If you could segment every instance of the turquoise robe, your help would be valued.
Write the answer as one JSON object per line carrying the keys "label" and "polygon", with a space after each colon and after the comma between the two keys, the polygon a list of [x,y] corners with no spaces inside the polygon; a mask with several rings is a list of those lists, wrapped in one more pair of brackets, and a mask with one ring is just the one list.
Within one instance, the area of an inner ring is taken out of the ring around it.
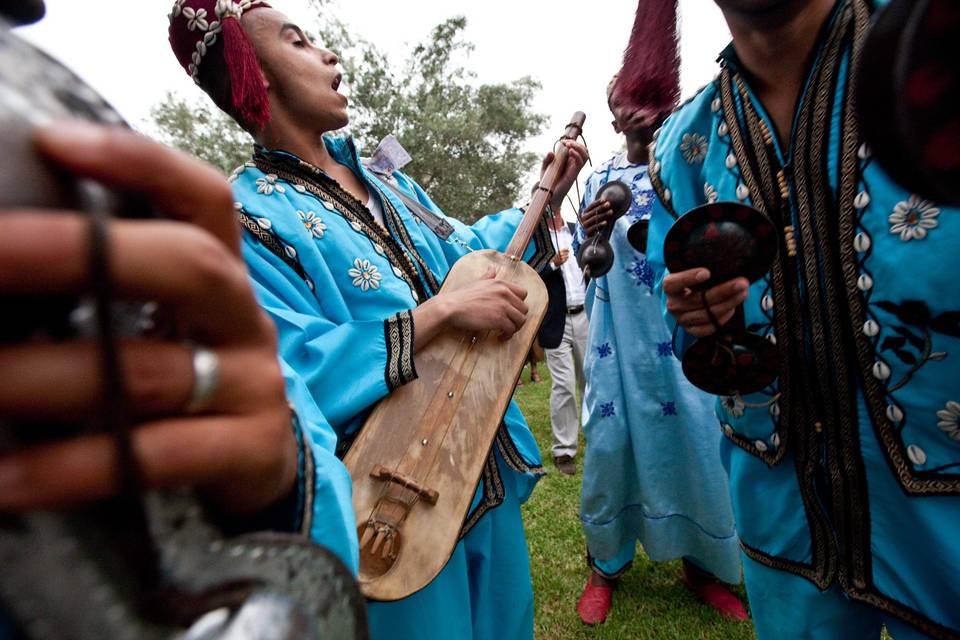
{"label": "turquoise robe", "polygon": [[[364,181],[372,197],[380,199],[387,229],[377,225],[368,211],[317,169],[282,151],[262,151],[231,176],[244,233],[243,250],[258,297],[278,327],[280,355],[287,364],[290,383],[305,388],[331,426],[342,453],[376,402],[416,376],[411,309],[436,292],[453,263],[471,249],[505,249],[523,215],[516,209],[490,215],[470,227],[448,217],[455,233],[445,242],[418,221],[392,191],[362,165],[351,139],[327,137],[324,142],[333,157]],[[442,573],[422,591],[396,603],[370,603],[370,618],[373,638],[492,638],[494,634],[511,639],[532,636],[532,589],[519,505],[526,500],[542,472],[537,445],[516,405],[511,402],[466,523],[469,530]],[[545,265],[553,252],[543,224],[525,257],[537,269]],[[440,214],[423,190],[399,171],[390,178],[409,197]],[[330,517],[345,517],[351,529],[354,516],[332,507]],[[317,434],[318,443],[329,435]]]}
{"label": "turquoise robe", "polygon": [[630,186],[634,197],[629,211],[614,224],[610,239],[615,258],[611,271],[589,283],[586,299],[590,326],[584,370],[586,380],[583,427],[586,438],[580,516],[593,566],[608,576],[618,576],[632,560],[638,540],[649,558],[658,562],[686,556],[728,583],[740,582],[739,550],[724,470],[719,455],[720,436],[713,413],[714,399],[688,383],[673,355],[670,332],[662,318],[659,299],[654,293],[653,272],[644,253],[635,250],[626,237],[628,229],[640,220],[648,220],[655,197],[645,165],[630,164],[622,153],[598,167],[586,182],[582,208],[591,203],[600,187],[612,180],[621,180]]}
{"label": "turquoise robe", "polygon": [[[796,343],[792,363],[768,389],[745,397],[721,398],[717,404],[717,426],[725,435],[722,454],[729,472],[733,510],[746,557],[745,576],[759,637],[878,637],[882,620],[937,638],[960,638],[960,611],[956,600],[960,561],[960,301],[960,211],[929,202],[894,183],[856,137],[844,156],[853,160],[842,170],[840,128],[849,125],[850,45],[843,42],[831,108],[813,121],[814,136],[796,124],[787,150],[771,140],[780,165],[806,138],[822,150],[828,163],[822,186],[804,189],[793,171],[784,172],[791,220],[797,241],[796,258],[790,258],[785,241],[779,242],[784,275],[800,285],[778,289],[770,274],[752,285],[745,305],[746,325],[784,349]],[[744,158],[734,144],[734,133],[743,129],[749,107],[772,132],[774,127],[750,86],[724,94],[726,70],[667,120],[656,139],[651,171],[659,197],[652,217],[649,246],[658,288],[665,273],[662,243],[676,216],[710,201],[740,201],[757,205],[762,190],[746,177]],[[849,620],[872,610],[869,634],[844,626],[843,615],[821,626],[823,611],[850,612]],[[864,9],[851,0],[841,0],[832,22]],[[739,63],[731,46],[721,55],[722,65],[735,74]],[[803,201],[823,196],[826,202],[799,218]],[[691,340],[681,329],[674,343],[679,354]],[[838,302],[814,308],[813,303],[837,292]],[[822,41],[811,74],[826,62]],[[791,581],[799,581],[793,595],[777,599]],[[893,632],[897,639],[914,637],[914,631]]]}

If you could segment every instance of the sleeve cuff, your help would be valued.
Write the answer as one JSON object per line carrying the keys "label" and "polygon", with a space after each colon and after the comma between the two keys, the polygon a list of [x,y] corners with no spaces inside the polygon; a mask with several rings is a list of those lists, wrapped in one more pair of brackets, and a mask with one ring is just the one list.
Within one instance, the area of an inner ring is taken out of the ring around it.
{"label": "sleeve cuff", "polygon": [[387,387],[391,391],[418,378],[414,362],[414,323],[412,313],[409,309],[384,320],[384,330],[387,354],[387,358],[384,375]]}

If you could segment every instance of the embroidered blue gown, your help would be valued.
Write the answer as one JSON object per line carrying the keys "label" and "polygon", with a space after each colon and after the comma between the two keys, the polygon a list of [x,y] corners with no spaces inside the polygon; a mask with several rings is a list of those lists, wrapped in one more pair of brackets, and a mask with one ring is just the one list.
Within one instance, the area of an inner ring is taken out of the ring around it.
{"label": "embroidered blue gown", "polygon": [[611,271],[590,283],[586,294],[590,325],[585,367],[584,430],[586,441],[580,514],[593,566],[608,576],[618,576],[633,558],[638,540],[651,560],[661,561],[687,556],[728,583],[740,581],[739,551],[726,482],[719,454],[720,433],[715,426],[712,398],[688,384],[672,351],[670,332],[662,318],[659,300],[653,293],[653,272],[644,254],[635,250],[627,240],[627,231],[633,223],[648,219],[655,196],[647,176],[647,165],[630,164],[623,153],[602,164],[586,182],[582,208],[592,202],[598,189],[609,181],[620,180],[631,186],[634,199],[630,210],[616,222],[610,238],[615,257]]}
{"label": "embroidered blue gown", "polygon": [[[483,218],[471,227],[449,218],[455,230],[449,241],[442,241],[408,211],[400,199],[363,166],[350,139],[328,137],[324,139],[333,158],[353,170],[383,207],[385,228],[376,223],[368,210],[317,169],[282,151],[262,151],[232,176],[239,217],[245,228],[243,250],[259,300],[278,326],[280,354],[289,367],[290,380],[306,388],[331,426],[343,450],[377,401],[416,376],[411,309],[437,291],[450,266],[469,249],[505,249],[522,216],[516,209]],[[532,638],[533,608],[529,563],[519,506],[528,497],[541,472],[537,445],[516,405],[511,403],[483,478],[467,521],[468,532],[439,576],[422,591],[395,603],[371,603],[369,610],[373,638]],[[544,224],[526,257],[535,268],[542,268],[552,255]],[[438,212],[429,198],[412,180],[397,171],[391,178],[409,197]],[[345,518],[350,529],[354,518],[334,505],[340,494],[329,509],[317,504],[316,512],[332,519]],[[317,441],[325,441],[329,434],[316,434]],[[356,549],[354,532],[349,544]]]}
{"label": "embroidered blue gown", "polygon": [[[832,70],[829,39],[820,43],[808,87],[824,82],[825,115],[806,120],[813,93],[802,98],[789,148],[781,147],[774,136],[765,146],[763,132],[775,129],[743,75],[732,47],[722,54],[722,74],[666,121],[657,138],[651,172],[660,197],[652,217],[649,244],[658,286],[664,274],[663,241],[675,217],[716,199],[764,206],[778,228],[779,254],[773,270],[752,286],[745,304],[746,326],[774,342],[789,361],[774,384],[756,395],[718,399],[716,428],[725,433],[721,454],[729,471],[733,510],[745,553],[745,579],[759,638],[878,638],[883,623],[895,638],[960,638],[960,608],[956,607],[960,569],[960,286],[960,210],[940,206],[894,184],[858,137],[849,102],[851,46],[844,40]],[[830,28],[839,29],[854,16],[864,24],[865,7],[855,0],[839,1]],[[764,188],[765,165],[774,166],[773,177],[789,159],[782,190]],[[794,226],[796,256],[791,256],[782,234],[786,225]],[[680,354],[691,339],[680,330],[675,343]],[[823,181],[812,186],[807,179],[819,175]],[[784,205],[765,205],[785,196]]]}

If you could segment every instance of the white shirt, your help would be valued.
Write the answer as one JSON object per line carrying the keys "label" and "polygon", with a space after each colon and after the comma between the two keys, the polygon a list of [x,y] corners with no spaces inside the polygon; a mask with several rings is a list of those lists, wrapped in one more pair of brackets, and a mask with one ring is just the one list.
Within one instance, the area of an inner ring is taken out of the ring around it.
{"label": "white shirt", "polygon": [[567,308],[583,305],[585,298],[584,277],[572,249],[573,238],[565,222],[557,231],[551,229],[550,233],[554,246],[558,253],[560,249],[567,248],[569,252],[567,260],[558,268],[551,259],[550,267],[555,270],[559,268],[562,272],[566,294],[566,304]]}
{"label": "white shirt", "polygon": [[378,198],[371,193],[366,204],[367,209],[370,212],[374,219],[380,226],[384,226],[384,216],[382,207]]}

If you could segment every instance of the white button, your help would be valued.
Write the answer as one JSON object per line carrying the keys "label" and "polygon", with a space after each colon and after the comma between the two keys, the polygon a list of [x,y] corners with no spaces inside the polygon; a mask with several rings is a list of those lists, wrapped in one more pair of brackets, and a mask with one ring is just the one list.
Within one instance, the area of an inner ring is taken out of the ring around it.
{"label": "white button", "polygon": [[764,311],[771,311],[774,307],[774,301],[772,296],[767,295],[762,298],[761,302],[761,306]]}
{"label": "white button", "polygon": [[912,444],[907,447],[908,458],[916,465],[925,465],[927,458],[926,453],[917,445]]}
{"label": "white button", "polygon": [[284,247],[285,251],[289,257],[294,258],[296,258],[297,254],[296,250],[291,246],[287,245]]}
{"label": "white button", "polygon": [[725,434],[729,436],[733,434],[733,429],[731,425],[726,423],[722,425],[722,428],[725,433]]}
{"label": "white button", "polygon": [[771,333],[766,336],[767,340],[772,344],[776,345],[777,343],[777,339],[775,333]]}
{"label": "white button", "polygon": [[665,189],[663,195],[664,200],[668,203],[671,199],[671,195],[672,196],[671,192],[669,189]]}
{"label": "white button", "polygon": [[655,174],[659,173],[660,167],[660,162],[658,161],[654,161],[650,167],[650,171]]}
{"label": "white button", "polygon": [[754,444],[758,451],[762,452],[766,452],[767,450],[767,445],[764,441],[760,440],[756,440]]}
{"label": "white button", "polygon": [[863,209],[868,206],[870,202],[870,198],[869,194],[865,191],[861,191],[855,196],[854,201],[854,205],[856,209]]}
{"label": "white button", "polygon": [[774,417],[779,417],[781,412],[780,406],[778,402],[774,401],[769,408],[769,413]]}
{"label": "white button", "polygon": [[257,225],[264,229],[271,229],[272,225],[272,221],[267,218],[257,218]]}
{"label": "white button", "polygon": [[854,241],[854,246],[855,250],[859,253],[863,253],[869,250],[871,246],[871,240],[869,236],[865,233],[861,232],[856,235]]}
{"label": "white button", "polygon": [[867,143],[863,143],[858,150],[858,157],[862,160],[868,159],[871,155],[871,149]]}
{"label": "white button", "polygon": [[725,160],[725,164],[728,169],[734,169],[737,165],[737,160],[735,155],[732,153],[727,156]]}
{"label": "white button", "polygon": [[774,448],[779,448],[780,444],[780,437],[778,433],[775,433],[771,436],[770,441],[771,443]]}
{"label": "white button", "polygon": [[894,404],[890,404],[887,408],[886,413],[887,419],[894,423],[898,424],[902,421],[904,416],[902,410]]}
{"label": "white button", "polygon": [[881,361],[876,361],[872,369],[873,376],[879,380],[883,381],[889,379],[891,372],[889,366],[885,363]]}
{"label": "white button", "polygon": [[864,323],[862,331],[866,336],[870,337],[874,337],[878,334],[880,330],[880,326],[875,320],[869,320]]}
{"label": "white button", "polygon": [[727,124],[722,121],[718,127],[717,132],[719,136],[723,137],[727,135],[729,130]]}
{"label": "white button", "polygon": [[873,286],[873,281],[871,277],[866,274],[862,274],[858,279],[857,284],[858,288],[862,291],[869,291]]}
{"label": "white button", "polygon": [[711,103],[711,109],[713,112],[717,112],[720,110],[721,106],[721,102],[720,98],[714,98],[712,102]]}
{"label": "white button", "polygon": [[736,189],[736,195],[739,200],[743,201],[747,199],[750,195],[749,188],[744,184],[739,184]]}

